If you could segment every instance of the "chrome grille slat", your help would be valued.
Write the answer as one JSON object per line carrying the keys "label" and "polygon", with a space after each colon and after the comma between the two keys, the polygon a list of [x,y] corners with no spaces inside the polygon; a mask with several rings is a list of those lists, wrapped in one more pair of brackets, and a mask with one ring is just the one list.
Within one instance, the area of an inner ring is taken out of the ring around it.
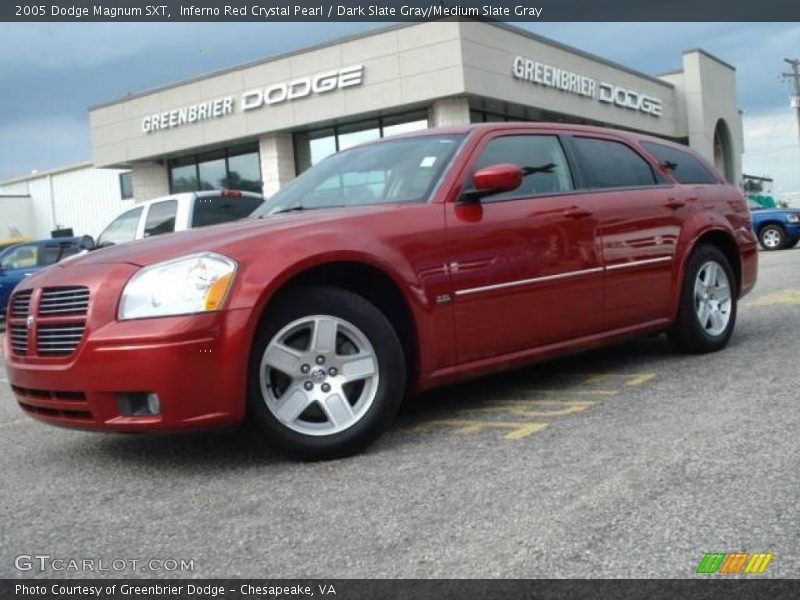
{"label": "chrome grille slat", "polygon": [[[9,339],[13,354],[49,357],[63,357],[72,354],[82,341],[85,330],[85,323],[82,317],[87,314],[90,300],[89,288],[82,286],[65,286],[41,289],[36,305],[33,309],[40,318],[34,320],[31,314],[31,305],[34,295],[33,290],[24,290],[12,296],[9,311],[11,317],[17,319],[27,317],[30,323],[25,324],[12,322],[9,327]],[[35,347],[28,347],[29,327],[35,332]]]}
{"label": "chrome grille slat", "polygon": [[37,353],[41,355],[64,355],[72,353],[81,341],[84,330],[84,324],[71,323],[62,325],[48,324],[40,324],[37,333]]}
{"label": "chrome grille slat", "polygon": [[87,313],[89,302],[89,292],[88,288],[82,287],[67,287],[63,288],[44,288],[39,301],[38,312],[41,315],[74,314],[77,315]]}
{"label": "chrome grille slat", "polygon": [[9,313],[11,317],[24,317],[28,315],[32,293],[32,290],[24,290],[13,295],[9,309]]}
{"label": "chrome grille slat", "polygon": [[24,325],[11,324],[9,328],[11,346],[14,353],[21,355],[26,355],[28,350],[27,329]]}

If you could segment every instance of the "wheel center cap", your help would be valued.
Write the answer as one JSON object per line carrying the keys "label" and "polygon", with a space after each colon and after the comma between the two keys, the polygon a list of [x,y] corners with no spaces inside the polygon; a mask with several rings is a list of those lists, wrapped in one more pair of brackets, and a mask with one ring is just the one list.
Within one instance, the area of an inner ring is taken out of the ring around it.
{"label": "wheel center cap", "polygon": [[320,367],[315,367],[311,372],[310,377],[313,382],[317,384],[321,384],[326,380],[327,376],[325,369]]}

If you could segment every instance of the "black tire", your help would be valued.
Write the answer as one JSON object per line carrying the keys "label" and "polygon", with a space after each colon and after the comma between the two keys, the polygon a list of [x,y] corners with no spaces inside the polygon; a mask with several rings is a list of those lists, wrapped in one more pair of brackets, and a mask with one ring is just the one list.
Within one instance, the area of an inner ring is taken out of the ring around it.
{"label": "black tire", "polygon": [[[283,292],[268,308],[268,312],[257,333],[251,352],[248,379],[248,417],[267,435],[267,442],[288,455],[305,460],[333,459],[353,454],[365,448],[387,428],[395,417],[405,395],[406,385],[406,365],[402,345],[394,328],[382,312],[361,296],[340,288],[325,286],[308,286]],[[295,431],[280,421],[268,407],[261,388],[260,372],[261,360],[269,343],[286,325],[310,315],[326,315],[341,319],[358,328],[366,337],[374,350],[378,375],[377,391],[371,404],[362,417],[347,429],[328,435],[310,435]]]}
{"label": "black tire", "polygon": [[[788,237],[784,228],[779,225],[771,224],[762,228],[759,232],[759,240],[760,244],[764,250],[769,251],[781,250],[787,247]],[[768,238],[777,239],[777,243],[768,241]]]}
{"label": "black tire", "polygon": [[[677,318],[668,332],[671,343],[676,350],[687,353],[706,353],[719,351],[726,346],[734,330],[737,314],[738,284],[729,261],[723,252],[716,246],[704,244],[696,248],[689,259],[683,280]],[[724,330],[717,335],[711,335],[702,325],[696,311],[695,300],[695,283],[701,268],[712,260],[723,270],[729,282],[731,303],[728,323]]]}

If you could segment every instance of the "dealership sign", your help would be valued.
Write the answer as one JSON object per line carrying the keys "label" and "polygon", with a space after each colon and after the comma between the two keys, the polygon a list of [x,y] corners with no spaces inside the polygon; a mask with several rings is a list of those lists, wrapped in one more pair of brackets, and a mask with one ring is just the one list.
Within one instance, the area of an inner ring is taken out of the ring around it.
{"label": "dealership sign", "polygon": [[585,97],[595,99],[603,103],[644,113],[652,116],[659,117],[663,114],[663,105],[661,99],[646,94],[609,83],[600,81],[565,69],[517,56],[513,62],[512,73],[514,78],[542,86]]}
{"label": "dealership sign", "polygon": [[358,65],[308,76],[255,89],[242,93],[236,102],[232,95],[177,108],[145,116],[142,120],[141,128],[144,133],[151,133],[209,120],[225,117],[236,112],[245,112],[317,95],[325,94],[340,89],[361,85],[363,81],[364,65]]}

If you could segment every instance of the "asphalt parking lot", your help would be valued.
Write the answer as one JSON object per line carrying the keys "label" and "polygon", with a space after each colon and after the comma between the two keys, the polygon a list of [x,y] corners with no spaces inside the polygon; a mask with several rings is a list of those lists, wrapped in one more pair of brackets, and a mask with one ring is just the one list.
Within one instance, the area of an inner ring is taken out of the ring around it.
{"label": "asphalt parking lot", "polygon": [[80,433],[50,427],[28,420],[16,405],[0,370],[0,476],[4,493],[0,509],[0,577],[81,575],[73,572],[20,572],[13,566],[17,555],[44,554],[62,558],[193,560],[193,570],[170,572],[130,569],[98,575],[218,577],[511,577],[692,577],[705,552],[766,552],[775,554],[761,577],[797,577],[800,572],[800,531],[797,526],[800,492],[800,363],[800,249],[762,254],[758,288],[741,303],[737,329],[728,350],[712,355],[689,357],[672,354],[663,336],[648,338],[431,393],[408,405],[396,426],[364,455],[340,461],[302,464],[274,455],[255,438],[233,432],[151,437]]}

